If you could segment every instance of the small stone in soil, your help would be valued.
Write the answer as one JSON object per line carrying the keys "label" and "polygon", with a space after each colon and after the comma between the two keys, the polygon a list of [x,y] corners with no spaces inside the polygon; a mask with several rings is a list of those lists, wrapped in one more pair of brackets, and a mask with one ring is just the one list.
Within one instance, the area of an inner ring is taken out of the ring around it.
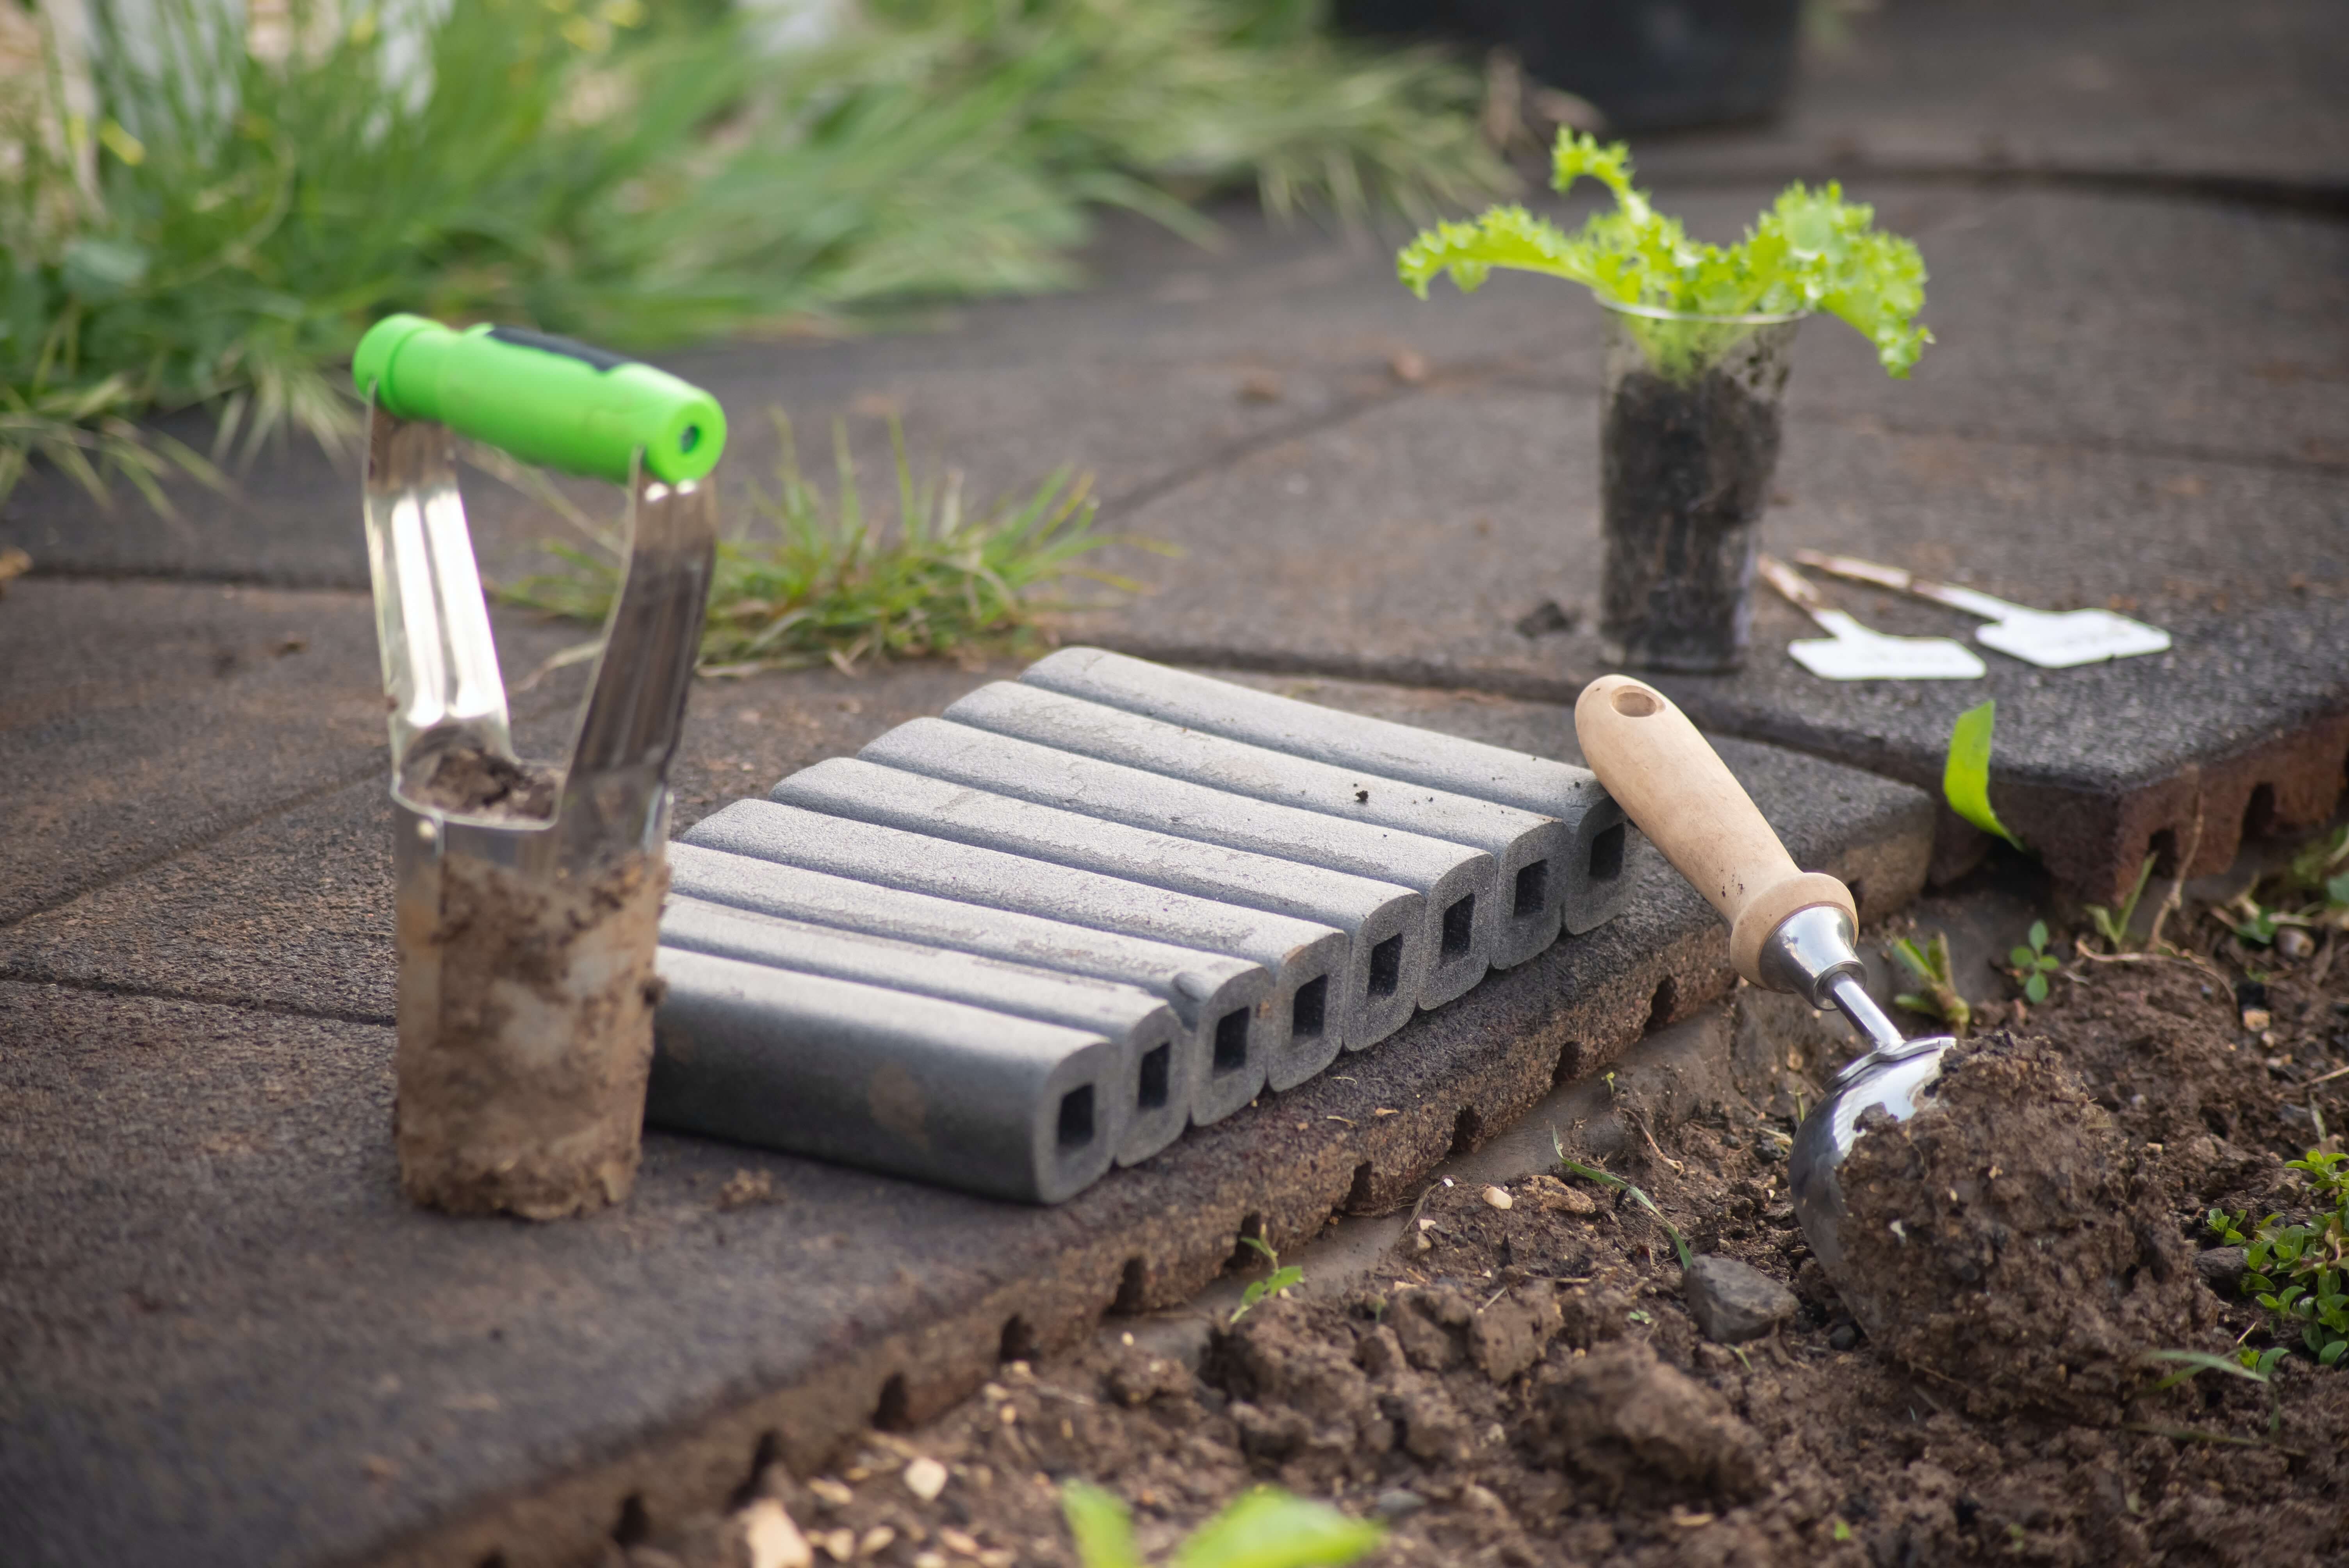
{"label": "small stone in soil", "polygon": [[1828,1332],[1828,1342],[1831,1347],[1837,1351],[1849,1351],[1856,1346],[1858,1337],[1857,1326],[1853,1322],[1847,1320],[1835,1324]]}
{"label": "small stone in soil", "polygon": [[2240,1280],[2247,1268],[2247,1249],[2240,1246],[2225,1246],[2203,1251],[2193,1260],[2196,1272],[2213,1291],[2223,1296],[2232,1296],[2237,1293]]}
{"label": "small stone in soil", "polygon": [[1693,1259],[1683,1280],[1683,1290],[1692,1316],[1708,1337],[1722,1344],[1734,1344],[1766,1335],[1774,1326],[1792,1317],[1801,1305],[1790,1290],[1750,1265],[1731,1258],[1707,1254]]}
{"label": "small stone in soil", "polygon": [[750,1503],[740,1515],[744,1552],[750,1568],[811,1568],[813,1551],[779,1500],[762,1497]]}
{"label": "small stone in soil", "polygon": [[1513,1207],[1513,1199],[1506,1190],[1496,1185],[1488,1185],[1484,1190],[1482,1196],[1485,1202],[1495,1210],[1506,1211]]}
{"label": "small stone in soil", "polygon": [[1598,1204],[1588,1194],[1551,1176],[1536,1173],[1521,1182],[1519,1195],[1535,1212],[1589,1215],[1597,1213]]}
{"label": "small stone in soil", "polygon": [[1374,1501],[1372,1511],[1382,1519],[1397,1519],[1419,1511],[1426,1506],[1426,1500],[1418,1493],[1406,1489],[1395,1488],[1381,1491]]}
{"label": "small stone in soil", "polygon": [[934,1501],[944,1490],[947,1478],[946,1467],[935,1459],[925,1456],[910,1461],[905,1468],[902,1478],[907,1489],[924,1501]]}

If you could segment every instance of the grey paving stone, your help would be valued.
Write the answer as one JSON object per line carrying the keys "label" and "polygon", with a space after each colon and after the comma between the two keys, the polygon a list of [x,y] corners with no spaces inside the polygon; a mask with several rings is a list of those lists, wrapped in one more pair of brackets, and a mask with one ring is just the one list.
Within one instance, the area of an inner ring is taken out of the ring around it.
{"label": "grey paving stone", "polygon": [[[546,1226],[430,1216],[399,1201],[388,1140],[390,1035],[387,1027],[0,979],[0,1496],[16,1559],[38,1565],[147,1560],[191,1565],[346,1562],[560,1563],[588,1560],[631,1497],[656,1522],[723,1501],[769,1435],[804,1467],[884,1408],[920,1420],[991,1375],[1005,1340],[1065,1343],[1108,1309],[1143,1310],[1184,1299],[1224,1269],[1244,1228],[1285,1248],[1319,1231],[1335,1209],[1380,1212],[1409,1200],[1417,1175],[1731,984],[1719,921],[1642,846],[1632,907],[1619,921],[1496,977],[1319,1080],[1201,1130],[1052,1211],[999,1203],[719,1143],[653,1135],[633,1199],[594,1220]],[[1802,859],[1859,880],[1872,912],[1903,903],[1922,878],[1930,809],[1917,791],[1795,755],[1731,742],[1724,750]],[[1500,740],[1543,733],[1555,710],[1347,687],[1347,694]],[[772,1200],[729,1208],[724,1184],[740,1170],[766,1175]],[[224,865],[212,892],[223,905],[251,899],[254,888]],[[150,976],[127,965],[88,983],[135,985]]]}
{"label": "grey paving stone", "polygon": [[[0,728],[0,780],[14,768],[25,779],[25,793],[5,795],[12,813],[84,811],[59,829],[0,835],[0,895],[21,887],[52,889],[47,899],[0,911],[0,975],[88,985],[122,985],[207,1001],[253,1003],[382,1022],[392,1017],[391,814],[372,631],[363,603],[347,609],[364,643],[312,649],[312,674],[357,690],[337,731],[334,710],[305,692],[277,693],[287,712],[258,700],[192,727],[225,759],[220,805],[188,791],[155,711],[178,718],[168,691],[153,706],[84,716],[85,748],[102,761],[134,758],[159,780],[133,811],[113,815],[81,801],[88,764],[71,752],[65,763],[39,728]],[[929,662],[847,676],[829,668],[696,685],[674,776],[677,832],[728,799],[758,793],[785,772],[855,749],[895,724],[933,713],[989,677],[989,671]],[[517,712],[516,744],[528,756],[556,756],[567,743],[575,697],[549,685]],[[26,587],[85,595],[108,604],[128,586],[35,583],[12,590],[0,625]],[[153,594],[222,596],[222,589],[154,586]],[[558,645],[577,633],[542,626],[526,632]],[[307,770],[283,779],[268,770],[307,759]],[[254,747],[255,723],[271,748]],[[236,591],[271,603],[265,591]]]}
{"label": "grey paving stone", "polygon": [[2264,0],[2217,8],[2181,0],[2074,0],[2054,5],[2024,0],[1904,0],[1854,18],[1849,52],[1812,52],[1785,119],[1774,128],[1692,136],[1671,143],[1671,168],[1684,172],[1857,172],[1880,167],[1990,171],[2028,170],[2224,181],[2341,193],[2349,167],[2349,129],[2338,111],[2339,83],[2349,77],[2349,46],[2336,9],[2321,0]]}
{"label": "grey paving stone", "polygon": [[[380,675],[369,603],[358,594],[150,582],[111,583],[31,579],[15,583],[0,609],[0,926],[173,853],[385,770],[388,757]],[[568,744],[563,723],[585,676],[575,669],[514,698],[518,723],[550,749]],[[496,624],[511,685],[581,634],[502,613]]]}
{"label": "grey paving stone", "polygon": [[[1939,436],[1902,436],[1815,421],[1790,426],[1765,545],[1843,551],[1961,579],[2020,601],[2056,606],[2117,602],[2175,634],[2170,655],[2064,672],[2042,671],[1994,655],[1985,682],[1841,685],[1815,680],[1783,657],[1784,643],[1812,629],[1767,593],[1758,602],[1755,652],[1741,675],[1663,682],[1703,722],[1937,786],[1951,717],[1988,696],[2002,701],[1993,793],[2012,825],[2088,897],[2107,897],[2160,835],[2205,870],[2227,864],[2247,812],[2269,811],[2281,825],[2323,819],[2338,793],[2349,734],[2349,673],[2337,655],[2349,619],[2349,490],[2325,473]],[[1599,550],[1596,420],[1586,400],[1565,391],[1456,388],[1389,406],[1336,428],[1257,453],[1142,511],[1131,526],[1184,545],[1183,559],[1158,566],[1160,591],[1126,612],[1072,629],[1077,634],[1152,657],[1496,689],[1565,704],[1603,667],[1594,629]],[[1837,586],[1829,595],[1886,630],[1965,634],[1967,617]],[[1535,636],[1517,628],[1547,603],[1578,629]]]}
{"label": "grey paving stone", "polygon": [[0,925],[98,881],[360,773],[386,746],[371,616],[353,595],[153,583],[101,584],[33,579],[16,583],[0,606]]}

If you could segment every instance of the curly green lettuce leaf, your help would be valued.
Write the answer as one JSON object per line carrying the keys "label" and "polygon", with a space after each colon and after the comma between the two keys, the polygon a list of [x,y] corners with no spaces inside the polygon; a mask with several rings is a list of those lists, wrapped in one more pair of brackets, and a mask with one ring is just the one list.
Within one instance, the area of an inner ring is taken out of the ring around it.
{"label": "curly green lettuce leaf", "polygon": [[1914,321],[1924,304],[1925,265],[1913,241],[1875,230],[1873,207],[1844,201],[1837,182],[1813,192],[1798,182],[1784,191],[1756,226],[1751,243],[1758,249],[1765,237],[1785,246],[1787,276],[1800,281],[1808,309],[1821,310],[1842,319],[1871,341],[1887,373],[1905,378],[1932,338],[1930,331]]}
{"label": "curly green lettuce leaf", "polygon": [[[1463,292],[1475,292],[1495,267],[1542,273],[1581,284],[1609,303],[1708,316],[1826,313],[1843,320],[1869,339],[1889,375],[1906,377],[1932,336],[1915,318],[1923,307],[1926,270],[1913,242],[1875,230],[1873,208],[1845,201],[1837,183],[1814,191],[1798,182],[1781,193],[1737,244],[1723,247],[1691,240],[1679,222],[1659,212],[1633,183],[1629,148],[1568,130],[1561,133],[1553,156],[1553,186],[1562,193],[1583,177],[1597,180],[1614,196],[1614,208],[1594,215],[1571,235],[1518,206],[1495,207],[1472,222],[1444,222],[1417,235],[1398,255],[1398,276],[1422,298],[1437,274],[1448,275]],[[1711,324],[1644,320],[1631,333],[1659,369],[1675,376],[1700,370],[1724,354],[1743,335]]]}

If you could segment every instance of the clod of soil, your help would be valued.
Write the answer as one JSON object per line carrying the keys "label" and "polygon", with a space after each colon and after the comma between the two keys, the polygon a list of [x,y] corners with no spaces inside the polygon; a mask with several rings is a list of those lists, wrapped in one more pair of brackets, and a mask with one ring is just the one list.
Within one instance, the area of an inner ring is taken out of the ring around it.
{"label": "clod of soil", "polygon": [[1960,1046],[1906,1123],[1872,1110],[1840,1174],[1849,1212],[1843,1231],[1849,1274],[1871,1294],[1871,1330],[1883,1348],[1929,1377],[1951,1399],[1977,1417],[2033,1408],[2088,1424],[2120,1420],[2127,1396],[2147,1380],[2140,1357],[2148,1347],[2227,1348],[2209,1340],[2216,1305],[2193,1268],[2193,1251],[2167,1215],[2139,1155],[2051,1041],[2000,1032]]}
{"label": "clod of soil", "polygon": [[509,1212],[542,1221],[592,1211],[626,1197],[637,1166],[657,987],[653,961],[667,868],[658,857],[634,853],[595,873],[550,882],[453,851],[441,861],[439,910],[401,908],[395,1133],[403,1188],[415,1202],[456,1213]]}
{"label": "clod of soil", "polygon": [[561,770],[542,763],[523,762],[471,747],[460,746],[442,750],[431,758],[429,768],[419,780],[403,781],[402,793],[415,804],[456,815],[507,820],[544,820],[553,818],[562,779]]}
{"label": "clod of soil", "polygon": [[1599,1484],[1609,1503],[1636,1490],[1661,1502],[1681,1498],[1744,1501],[1759,1491],[1763,1469],[1760,1439],[1723,1396],[1660,1359],[1645,1343],[1627,1340],[1613,1342],[1550,1371],[1536,1388],[1537,1444],[1571,1470]]}
{"label": "clod of soil", "polygon": [[1695,671],[1729,670],[1741,664],[1749,634],[1758,528],[1781,443],[1776,393],[1785,377],[1785,361],[1755,343],[1690,380],[1673,380],[1642,369],[1622,374],[1607,399],[1602,428],[1602,494],[1605,545],[1601,630],[1610,655],[1634,667]]}

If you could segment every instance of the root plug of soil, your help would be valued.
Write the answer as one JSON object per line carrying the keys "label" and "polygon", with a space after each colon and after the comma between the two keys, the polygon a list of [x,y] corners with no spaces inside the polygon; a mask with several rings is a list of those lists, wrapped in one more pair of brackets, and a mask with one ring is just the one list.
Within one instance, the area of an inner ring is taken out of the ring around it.
{"label": "root plug of soil", "polygon": [[546,820],[554,815],[562,772],[541,763],[523,762],[471,747],[455,747],[435,753],[420,779],[403,783],[403,794],[416,805],[467,817],[511,820]]}
{"label": "root plug of soil", "polygon": [[1690,672],[1736,669],[1748,642],[1759,526],[1781,442],[1777,397],[1786,369],[1770,345],[1750,342],[1729,360],[1681,381],[1637,368],[1617,377],[1607,398],[1602,428],[1603,566],[1601,634],[1611,658],[1632,667]]}
{"label": "root plug of soil", "polygon": [[[1776,1333],[1731,1347],[1706,1340],[1688,1309],[1672,1241],[1627,1193],[1544,1173],[1512,1181],[1506,1212],[1468,1183],[1434,1189],[1377,1272],[1350,1288],[1269,1300],[1216,1331],[1198,1368],[1123,1340],[1119,1318],[1053,1360],[1009,1363],[974,1398],[913,1432],[862,1434],[812,1474],[770,1464],[754,1489],[787,1510],[824,1562],[1072,1568],[1078,1562],[1058,1510],[1064,1481],[1084,1477],[1123,1496],[1152,1562],[1248,1486],[1269,1481],[1389,1523],[1381,1568],[1537,1563],[1563,1568],[1932,1568],[1932,1564],[2199,1564],[2301,1568],[2349,1562],[2349,1374],[2289,1357],[2271,1390],[2216,1373],[2158,1392],[2158,1367],[2127,1375],[2128,1356],[2154,1348],[2221,1349],[2263,1320],[2254,1305],[2212,1293],[2189,1264],[2208,1207],[2290,1209],[2296,1188],[2282,1163],[2314,1139],[2294,1109],[2349,1079],[2308,1087],[2349,1058],[2349,963],[2323,983],[2271,979],[2271,1032],[2248,1033],[2225,984],[2178,964],[2093,967],[2030,1013],[2031,1039],[1990,1038],[1949,1078],[1947,1130],[1885,1149],[1887,1171],[1912,1158],[1971,1198],[1922,1208],[1893,1256],[1920,1277],[1910,1308],[1948,1322],[1961,1373],[1921,1371],[1860,1331],[1807,1251],[1785,1190],[1791,1116],[1726,1092],[1674,1125],[1633,1095],[1622,1109],[1651,1131],[1613,1161],[1702,1253],[1736,1259],[1792,1287],[1803,1308]],[[750,1514],[654,1521],[648,1538],[610,1554],[631,1568],[728,1568]],[[1981,1301],[1993,1280],[2010,1306]]]}
{"label": "root plug of soil", "polygon": [[1906,1123],[1872,1111],[1840,1175],[1849,1215],[1842,1232],[1851,1279],[1868,1293],[1868,1328],[1883,1349],[1928,1377],[1967,1413],[1986,1417],[2033,1407],[2085,1424],[2119,1421],[2128,1395],[2144,1381],[2141,1354],[2149,1347],[2228,1348],[2208,1341],[2218,1303],[2194,1274],[2191,1247],[2148,1194],[2151,1157],[2126,1137],[2052,1041],[2000,1032],[1961,1045]]}
{"label": "root plug of soil", "polygon": [[415,1202],[455,1213],[506,1212],[543,1221],[593,1211],[626,1198],[637,1168],[657,984],[654,968],[658,915],[668,876],[660,858],[636,853],[592,873],[549,882],[467,855],[443,860],[439,912],[403,912],[394,1127],[403,1188]]}

